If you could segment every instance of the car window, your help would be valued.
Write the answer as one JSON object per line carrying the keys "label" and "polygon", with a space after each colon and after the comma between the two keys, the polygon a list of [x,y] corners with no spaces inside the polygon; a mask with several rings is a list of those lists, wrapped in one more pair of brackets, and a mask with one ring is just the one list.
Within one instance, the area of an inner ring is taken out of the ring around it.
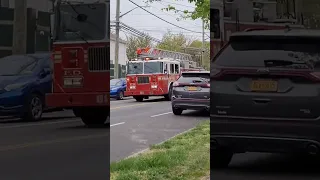
{"label": "car window", "polygon": [[222,66],[233,67],[265,67],[264,60],[281,60],[297,62],[310,63],[317,66],[320,60],[320,45],[317,40],[290,38],[257,38],[247,38],[239,37],[230,42],[221,53],[220,53],[212,60],[214,64]]}
{"label": "car window", "polygon": [[178,80],[178,82],[183,83],[193,83],[194,81],[201,82],[209,82],[210,80],[210,74],[208,73],[184,73]]}
{"label": "car window", "polygon": [[113,79],[111,80],[110,81],[110,85],[115,86],[121,85],[121,80],[117,79]]}
{"label": "car window", "polygon": [[0,59],[0,76],[11,76],[24,74],[28,74],[32,73],[32,70],[36,67],[37,61],[37,59],[28,56],[20,55],[11,55],[13,56],[9,56],[1,58]]}

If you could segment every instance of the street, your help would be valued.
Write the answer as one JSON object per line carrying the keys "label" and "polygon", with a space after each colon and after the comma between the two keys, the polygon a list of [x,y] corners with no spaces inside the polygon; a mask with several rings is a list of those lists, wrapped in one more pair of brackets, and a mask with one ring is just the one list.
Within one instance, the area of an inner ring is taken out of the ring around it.
{"label": "street", "polygon": [[96,129],[87,129],[77,117],[76,119],[71,111],[64,111],[45,114],[42,122],[32,122],[26,123],[4,118],[0,119],[0,155],[1,167],[0,179],[7,180],[18,180],[22,179],[29,180],[43,180],[70,179],[85,180],[89,179],[100,180],[104,180],[108,179],[109,173],[109,127]]}
{"label": "street", "polygon": [[176,116],[171,113],[171,107],[170,102],[164,100],[158,97],[155,97],[143,102],[137,102],[133,99],[131,97],[121,101],[111,101],[111,124],[120,124],[111,128],[110,151],[111,161],[117,161],[146,149],[151,145],[162,142],[176,135],[194,127],[200,122],[209,119],[209,116],[202,112],[194,111],[187,111],[183,112],[182,116]]}
{"label": "street", "polygon": [[255,153],[249,153],[245,154],[239,154],[235,156],[230,165],[229,169],[225,170],[216,170],[211,172],[211,179],[214,180],[318,180],[320,177],[320,173],[318,169],[320,163],[319,159],[317,163],[313,160],[307,159],[303,157],[293,156],[277,155],[273,154]]}

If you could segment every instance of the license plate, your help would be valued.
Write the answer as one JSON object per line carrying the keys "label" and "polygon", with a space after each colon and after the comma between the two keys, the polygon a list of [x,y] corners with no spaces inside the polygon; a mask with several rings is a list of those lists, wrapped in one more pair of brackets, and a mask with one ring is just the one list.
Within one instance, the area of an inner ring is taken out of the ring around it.
{"label": "license plate", "polygon": [[277,81],[269,80],[253,80],[251,84],[251,91],[273,92],[277,91],[278,87]]}
{"label": "license plate", "polygon": [[193,87],[188,87],[188,91],[197,91],[197,87],[195,87],[191,86]]}

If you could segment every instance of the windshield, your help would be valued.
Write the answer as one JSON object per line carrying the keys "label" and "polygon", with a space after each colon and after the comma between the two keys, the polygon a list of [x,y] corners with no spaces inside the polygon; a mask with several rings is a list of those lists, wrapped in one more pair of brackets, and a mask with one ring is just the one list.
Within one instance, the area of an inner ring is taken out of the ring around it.
{"label": "windshield", "polygon": [[128,74],[146,74],[159,73],[163,73],[163,62],[130,62],[128,66]]}
{"label": "windshield", "polygon": [[20,56],[14,55],[16,56],[9,56],[2,58],[0,58],[0,76],[11,76],[28,74],[32,74],[34,69],[36,66],[38,61],[37,60],[37,59],[26,56]]}
{"label": "windshield", "polygon": [[[85,4],[81,4],[69,5],[65,4],[61,6],[60,10],[61,14],[61,26],[58,33],[57,41],[64,41],[87,40],[101,40],[105,38],[107,30],[106,29],[107,23],[109,22],[107,16],[108,12],[108,8],[103,4],[93,4],[89,5]],[[86,16],[86,20],[80,21],[76,19],[79,14],[83,14]]]}
{"label": "windshield", "polygon": [[111,80],[110,81],[110,86],[116,86],[121,85],[121,80],[117,79],[113,79]]}
{"label": "windshield", "polygon": [[[280,64],[276,67],[289,68],[309,68],[309,66],[316,68],[320,67],[319,66],[320,58],[320,46],[318,40],[314,40],[299,38],[284,38],[280,39],[272,38],[255,38],[253,39],[243,38],[239,38],[232,41],[229,44],[219,55],[214,58],[212,63],[218,65],[222,66],[235,67],[266,67],[266,62],[273,61],[273,64]],[[283,66],[280,65],[282,61]],[[283,63],[287,61],[287,63]]]}

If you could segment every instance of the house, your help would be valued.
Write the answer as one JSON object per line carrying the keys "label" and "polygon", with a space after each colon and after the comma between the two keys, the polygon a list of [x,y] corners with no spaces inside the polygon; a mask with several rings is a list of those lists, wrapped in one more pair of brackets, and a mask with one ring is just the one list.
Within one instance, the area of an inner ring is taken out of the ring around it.
{"label": "house", "polygon": [[[119,54],[118,59],[119,59],[118,63],[121,70],[120,72],[119,70],[119,77],[125,77],[126,71],[126,65],[128,61],[128,59],[126,53],[127,46],[127,42],[121,39],[120,38],[119,45]],[[115,34],[111,33],[110,36],[110,57],[111,71],[110,73],[111,79],[114,75],[114,71],[113,69],[115,61],[115,42],[116,38]]]}

